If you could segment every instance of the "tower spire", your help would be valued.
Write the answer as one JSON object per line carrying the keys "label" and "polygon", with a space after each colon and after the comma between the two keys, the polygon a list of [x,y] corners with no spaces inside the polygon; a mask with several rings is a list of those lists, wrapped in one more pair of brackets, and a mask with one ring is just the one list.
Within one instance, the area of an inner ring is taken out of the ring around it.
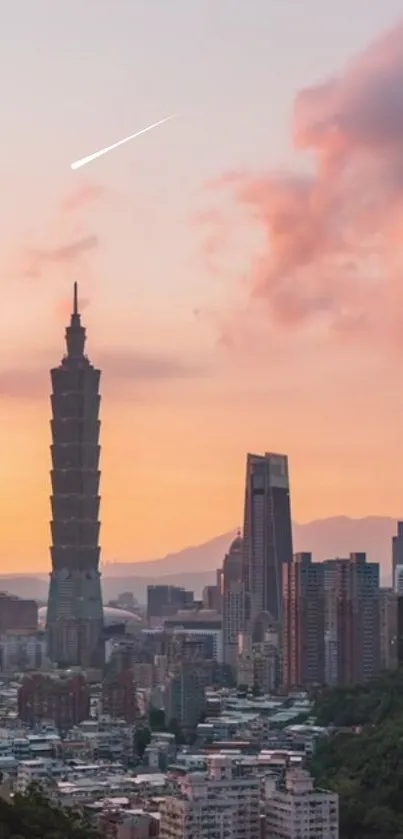
{"label": "tower spire", "polygon": [[77,316],[79,314],[78,307],[78,283],[74,281],[73,302],[73,315]]}
{"label": "tower spire", "polygon": [[66,330],[67,355],[69,358],[82,359],[84,355],[84,349],[86,337],[85,329],[81,323],[81,317],[79,312],[78,297],[78,283],[74,281],[73,290],[73,310],[70,319],[70,323]]}

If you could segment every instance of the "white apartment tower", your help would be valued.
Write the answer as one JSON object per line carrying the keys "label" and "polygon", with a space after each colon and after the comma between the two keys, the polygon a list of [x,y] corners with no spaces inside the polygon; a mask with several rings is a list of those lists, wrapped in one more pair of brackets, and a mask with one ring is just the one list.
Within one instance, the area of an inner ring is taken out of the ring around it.
{"label": "white apartment tower", "polygon": [[235,777],[233,763],[226,755],[209,755],[207,772],[193,772],[178,780],[178,791],[171,797],[167,797],[161,806],[160,839],[259,839],[260,823],[260,786],[258,778],[242,777]]}
{"label": "white apartment tower", "polygon": [[339,808],[338,795],[326,790],[315,789],[313,779],[309,772],[298,767],[287,772],[285,788],[271,790],[266,800],[266,836],[272,839],[339,839]]}

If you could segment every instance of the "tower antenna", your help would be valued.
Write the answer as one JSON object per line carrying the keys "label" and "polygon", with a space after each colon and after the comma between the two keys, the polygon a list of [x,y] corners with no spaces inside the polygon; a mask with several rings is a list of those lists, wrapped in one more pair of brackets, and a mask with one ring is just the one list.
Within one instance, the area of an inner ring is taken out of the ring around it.
{"label": "tower antenna", "polygon": [[77,316],[79,314],[78,309],[78,283],[74,281],[74,286],[73,307],[73,315]]}

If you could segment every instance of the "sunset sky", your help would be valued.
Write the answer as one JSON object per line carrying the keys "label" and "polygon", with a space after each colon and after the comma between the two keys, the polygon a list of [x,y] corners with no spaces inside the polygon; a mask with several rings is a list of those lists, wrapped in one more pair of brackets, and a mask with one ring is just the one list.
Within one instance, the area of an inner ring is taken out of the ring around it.
{"label": "sunset sky", "polygon": [[[73,282],[78,279],[90,359],[102,368],[102,559],[127,561],[152,558],[211,538],[241,523],[246,451],[281,451],[290,455],[293,519],[302,521],[335,514],[403,516],[403,29],[401,0],[342,0],[334,6],[314,0],[15,0],[3,5],[0,38],[1,149],[0,260],[2,297],[0,312],[0,572],[49,569],[49,555],[49,367],[60,362]],[[75,173],[69,163],[174,112],[177,118]]]}

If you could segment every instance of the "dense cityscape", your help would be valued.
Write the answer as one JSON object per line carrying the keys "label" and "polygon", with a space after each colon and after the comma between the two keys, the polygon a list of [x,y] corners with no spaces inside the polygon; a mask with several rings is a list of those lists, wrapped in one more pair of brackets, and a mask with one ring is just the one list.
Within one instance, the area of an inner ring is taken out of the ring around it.
{"label": "dense cityscape", "polygon": [[0,572],[0,839],[403,839],[403,560],[402,427],[403,99],[403,17],[401,0],[341,0],[340,4],[222,0],[37,2],[3,3],[0,29],[2,98],[1,213],[2,347],[0,371],[1,512]]}
{"label": "dense cityscape", "polygon": [[366,561],[365,552],[315,563],[310,553],[293,554],[289,472],[286,454],[247,454],[243,529],[231,543],[217,570],[216,583],[205,587],[200,601],[193,592],[173,585],[149,585],[146,604],[139,604],[128,590],[103,607],[100,568],[100,420],[100,373],[87,358],[75,283],[71,320],[66,332],[66,352],[59,366],[52,370],[51,570],[48,606],[4,592],[0,594],[0,745],[1,797],[7,801],[38,788],[62,808],[80,808],[101,835],[123,839],[291,839],[336,839],[340,836],[360,835],[339,827],[345,818],[337,787],[319,785],[318,755],[344,731],[357,738],[360,720],[347,710],[342,692],[374,684],[383,672],[397,673],[403,659],[403,523],[399,522],[391,547],[392,588],[381,588],[379,564]]}

